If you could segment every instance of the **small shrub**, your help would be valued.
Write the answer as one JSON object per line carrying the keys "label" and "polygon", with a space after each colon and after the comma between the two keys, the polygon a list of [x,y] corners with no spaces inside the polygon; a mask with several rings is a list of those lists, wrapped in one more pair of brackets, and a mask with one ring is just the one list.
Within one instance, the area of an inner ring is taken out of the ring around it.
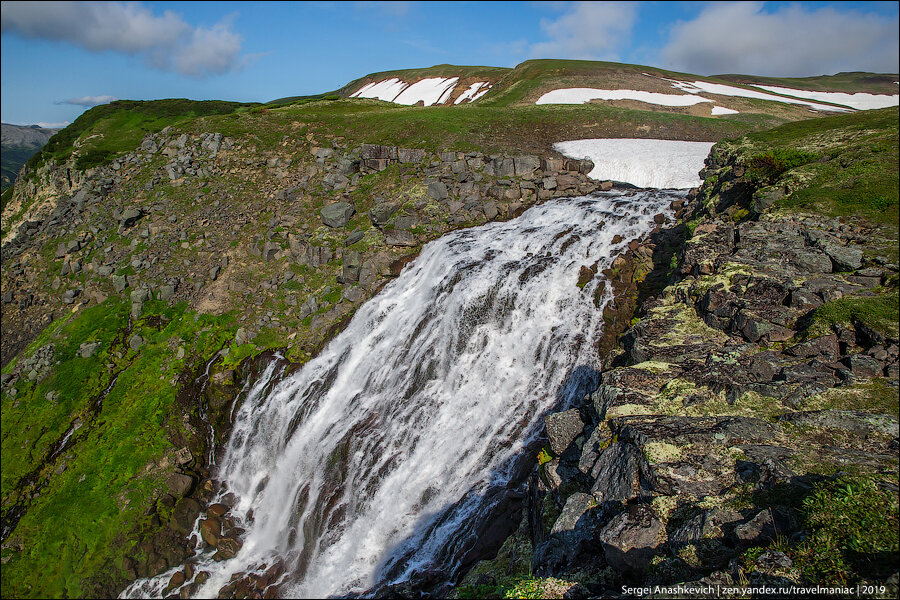
{"label": "small shrub", "polygon": [[821,485],[802,502],[807,526],[811,531],[811,536],[792,551],[799,569],[807,580],[827,584],[843,584],[873,577],[885,577],[895,569],[900,553],[898,542],[898,500],[896,494],[880,489],[872,479],[842,479]]}
{"label": "small shrub", "polygon": [[814,161],[819,158],[817,154],[789,148],[776,148],[766,152],[752,156],[747,163],[747,175],[751,181],[769,184],[773,183],[784,173],[794,168]]}

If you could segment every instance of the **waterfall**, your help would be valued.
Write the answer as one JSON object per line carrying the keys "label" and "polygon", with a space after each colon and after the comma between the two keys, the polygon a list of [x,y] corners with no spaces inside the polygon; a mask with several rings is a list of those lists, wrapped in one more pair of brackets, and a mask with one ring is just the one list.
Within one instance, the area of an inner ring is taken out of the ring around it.
{"label": "waterfall", "polygon": [[[501,503],[522,465],[531,466],[535,457],[526,452],[541,433],[542,417],[549,409],[565,408],[587,391],[575,381],[577,373],[599,365],[595,344],[603,325],[602,306],[612,295],[605,285],[599,308],[594,297],[602,275],[580,289],[577,284],[581,265],[607,268],[629,241],[647,234],[654,227],[653,215],[668,211],[670,201],[684,193],[647,190],[556,200],[531,208],[517,219],[456,231],[424,246],[418,258],[375,297],[360,307],[346,329],[303,368],[275,383],[276,367],[270,366],[252,388],[238,411],[218,472],[234,518],[244,530],[242,547],[232,559],[215,562],[199,542],[195,570],[210,574],[195,595],[214,598],[235,573],[258,572],[280,560],[286,566],[280,593],[294,597],[322,597],[359,592],[429,571],[453,578],[461,567],[460,555],[476,543],[475,525]],[[122,596],[160,595],[174,569],[153,579],[135,582]]]}

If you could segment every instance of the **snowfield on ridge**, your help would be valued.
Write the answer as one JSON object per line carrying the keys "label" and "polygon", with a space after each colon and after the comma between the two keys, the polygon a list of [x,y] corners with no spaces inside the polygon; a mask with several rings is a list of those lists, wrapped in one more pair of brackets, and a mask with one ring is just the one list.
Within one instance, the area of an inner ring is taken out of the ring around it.
{"label": "snowfield on ridge", "polygon": [[698,142],[651,139],[585,139],[555,143],[553,149],[570,158],[587,158],[594,162],[594,168],[587,176],[599,180],[610,180],[628,183],[642,188],[681,189],[699,186],[701,182],[699,174],[714,142]]}

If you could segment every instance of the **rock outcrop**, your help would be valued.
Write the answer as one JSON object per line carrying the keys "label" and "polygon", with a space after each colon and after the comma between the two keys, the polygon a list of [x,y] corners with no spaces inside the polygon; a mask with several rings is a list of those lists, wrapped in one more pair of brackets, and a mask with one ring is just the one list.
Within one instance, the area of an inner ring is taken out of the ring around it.
{"label": "rock outcrop", "polygon": [[808,214],[787,214],[759,208],[754,186],[736,174],[739,154],[716,158],[714,153],[704,174],[708,182],[677,209],[681,221],[668,232],[687,237],[670,262],[649,259],[658,248],[651,237],[622,260],[619,266],[666,274],[669,284],[647,292],[646,278],[609,278],[626,310],[616,322],[624,320],[642,295],[637,315],[606,360],[595,390],[576,407],[547,417],[545,458],[531,482],[529,535],[533,549],[531,569],[540,576],[568,577],[580,572],[594,593],[616,590],[614,583],[668,584],[693,580],[705,582],[774,581],[772,573],[791,584],[809,583],[782,552],[770,552],[747,564],[747,548],[764,547],[778,539],[794,544],[812,534],[796,500],[849,469],[869,473],[896,491],[898,421],[890,400],[879,404],[872,390],[884,385],[896,403],[898,379],[898,336],[895,323],[878,328],[863,313],[835,319],[826,309],[841,300],[865,307],[895,304],[898,269],[869,225]]}

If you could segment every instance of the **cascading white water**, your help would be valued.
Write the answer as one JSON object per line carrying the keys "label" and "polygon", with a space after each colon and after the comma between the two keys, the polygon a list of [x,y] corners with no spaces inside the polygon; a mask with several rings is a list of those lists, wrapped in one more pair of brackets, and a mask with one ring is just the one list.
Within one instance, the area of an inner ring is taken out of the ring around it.
{"label": "cascading white water", "polygon": [[[224,493],[234,494],[233,516],[246,529],[243,546],[234,558],[216,563],[201,551],[195,571],[207,571],[211,576],[197,591],[198,597],[214,597],[234,573],[259,571],[281,558],[287,567],[281,593],[296,597],[323,597],[363,591],[375,585],[402,581],[428,568],[451,574],[457,566],[446,549],[474,544],[472,523],[488,511],[512,475],[516,457],[541,432],[540,417],[553,407],[564,407],[585,391],[569,384],[577,368],[598,366],[595,345],[604,321],[594,298],[601,276],[580,289],[576,286],[581,265],[607,267],[631,239],[645,235],[679,192],[642,191],[557,200],[530,209],[517,219],[454,232],[426,245],[399,277],[358,310],[348,327],[303,368],[272,386],[273,366],[260,378],[240,408],[219,471]],[[160,595],[173,571],[134,584],[122,594],[129,597]]]}

